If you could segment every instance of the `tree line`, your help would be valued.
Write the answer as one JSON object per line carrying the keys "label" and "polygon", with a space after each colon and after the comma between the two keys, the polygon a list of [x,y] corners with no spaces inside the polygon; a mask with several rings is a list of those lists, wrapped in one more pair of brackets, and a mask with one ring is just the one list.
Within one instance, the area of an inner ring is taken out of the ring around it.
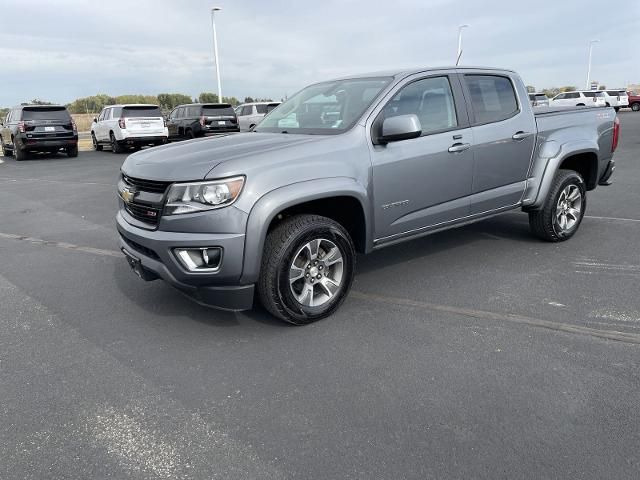
{"label": "tree line", "polygon": [[[209,92],[201,92],[198,97],[194,98],[188,95],[177,93],[162,93],[155,95],[128,95],[112,96],[104,94],[100,94],[77,99],[66,105],[70,113],[75,114],[80,114],[84,113],[93,114],[100,112],[105,106],[117,104],[129,104],[142,103],[159,105],[161,109],[167,111],[172,109],[179,105],[194,103],[219,103],[217,94]],[[246,97],[241,101],[235,97],[222,97],[222,103],[228,103],[234,106],[245,103],[264,101],[274,101],[270,98]],[[48,101],[39,99],[34,99],[29,102],[22,103],[22,105],[32,104],[33,105],[51,105],[52,103]],[[0,108],[0,117],[5,117],[10,108]]]}
{"label": "tree line", "polygon": [[[560,87],[555,87],[543,89],[541,91],[537,91],[534,86],[527,85],[527,93],[543,93],[546,97],[552,98],[561,93],[571,91],[575,91],[579,89],[572,85]],[[607,89],[606,85],[599,85],[598,90],[602,91]]]}

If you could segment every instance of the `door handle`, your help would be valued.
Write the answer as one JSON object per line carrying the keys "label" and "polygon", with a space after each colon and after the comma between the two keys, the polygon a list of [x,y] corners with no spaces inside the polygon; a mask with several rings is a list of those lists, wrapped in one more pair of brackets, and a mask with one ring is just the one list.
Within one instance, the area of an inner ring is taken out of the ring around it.
{"label": "door handle", "polygon": [[512,139],[518,141],[523,140],[531,136],[531,133],[527,132],[519,131],[512,136]]}
{"label": "door handle", "polygon": [[448,148],[448,152],[451,153],[457,153],[462,152],[470,148],[472,144],[468,143],[457,143]]}

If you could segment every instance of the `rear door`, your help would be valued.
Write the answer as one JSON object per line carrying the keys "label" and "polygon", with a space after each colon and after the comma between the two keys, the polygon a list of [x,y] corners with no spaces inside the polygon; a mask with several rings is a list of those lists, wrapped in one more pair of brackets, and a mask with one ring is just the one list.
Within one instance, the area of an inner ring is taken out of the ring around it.
{"label": "rear door", "polygon": [[179,108],[174,108],[169,115],[167,120],[167,124],[168,134],[171,139],[177,137],[178,131],[178,124],[177,126],[178,118],[178,114]]}
{"label": "rear door", "polygon": [[527,175],[531,161],[535,139],[536,126],[532,109],[527,101],[519,101],[528,97],[519,77],[482,72],[475,73],[464,71],[461,77],[471,121],[474,141],[474,158],[473,179],[470,214],[477,214],[515,205],[520,202],[525,189]]}
{"label": "rear door", "polygon": [[[383,105],[377,113],[370,129],[372,139],[373,191],[375,214],[376,243],[382,243],[403,236],[417,233],[429,227],[459,219],[469,214],[469,195],[471,191],[473,168],[472,134],[465,109],[463,96],[457,75],[446,72],[428,75],[415,75],[407,79]],[[415,114],[421,122],[422,133],[421,137],[382,144],[376,142],[384,119],[407,114]]]}
{"label": "rear door", "polygon": [[124,119],[125,126],[129,137],[146,136],[160,136],[164,134],[164,120],[160,108],[156,106],[126,106],[122,108],[121,118]]}

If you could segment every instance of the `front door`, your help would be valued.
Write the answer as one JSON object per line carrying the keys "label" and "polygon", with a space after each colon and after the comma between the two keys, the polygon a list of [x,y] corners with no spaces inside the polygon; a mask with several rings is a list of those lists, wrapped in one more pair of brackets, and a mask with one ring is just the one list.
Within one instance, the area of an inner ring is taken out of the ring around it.
{"label": "front door", "polygon": [[377,137],[384,119],[400,115],[415,114],[421,122],[422,135],[417,138],[372,145],[372,153],[376,243],[381,243],[464,217],[468,215],[473,171],[473,143],[472,132],[468,125],[461,88],[457,75],[442,75],[411,78],[404,83],[379,113],[372,126],[372,137]]}

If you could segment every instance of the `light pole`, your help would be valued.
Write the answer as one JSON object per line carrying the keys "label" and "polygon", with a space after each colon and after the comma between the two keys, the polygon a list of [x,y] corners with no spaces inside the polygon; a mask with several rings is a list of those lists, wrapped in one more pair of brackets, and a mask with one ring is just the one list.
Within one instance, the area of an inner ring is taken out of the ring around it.
{"label": "light pole", "polygon": [[586,89],[590,91],[591,85],[590,87],[591,75],[592,53],[593,49],[593,45],[600,42],[600,40],[591,40],[589,46],[589,52],[588,67],[587,78]]}
{"label": "light pole", "polygon": [[465,28],[469,27],[471,25],[465,24],[458,26],[458,46],[456,60],[456,66],[458,65],[461,58],[462,52],[462,30]]}
{"label": "light pole", "polygon": [[217,42],[217,38],[215,22],[215,12],[222,9],[219,7],[213,7],[211,10],[211,17],[213,33],[214,55],[215,64],[216,68],[216,72],[218,92],[218,102],[222,104],[222,94],[220,72],[219,63],[219,58]]}

